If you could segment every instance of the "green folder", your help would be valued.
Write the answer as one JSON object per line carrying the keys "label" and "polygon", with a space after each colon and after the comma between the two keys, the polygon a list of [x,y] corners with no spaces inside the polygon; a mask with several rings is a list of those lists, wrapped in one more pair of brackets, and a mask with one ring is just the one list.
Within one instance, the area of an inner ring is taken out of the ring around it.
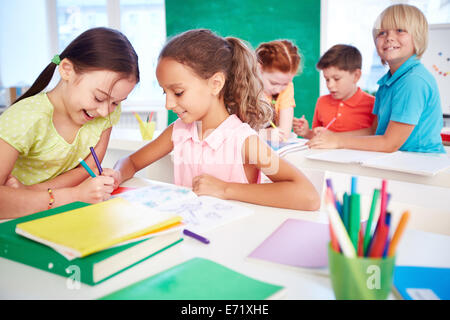
{"label": "green folder", "polygon": [[139,282],[101,298],[103,300],[253,300],[272,299],[281,295],[284,291],[284,287],[253,279],[243,274],[232,270],[222,265],[206,259],[200,258],[194,258]]}
{"label": "green folder", "polygon": [[143,240],[108,249],[85,257],[69,260],[49,247],[16,234],[15,229],[17,224],[84,207],[90,205],[82,202],[75,202],[69,204],[16,219],[5,222],[0,224],[0,256],[21,263],[66,277],[70,277],[79,281],[90,285],[94,285],[112,277],[117,274],[182,241],[181,235],[177,240],[155,252],[148,253],[144,258],[125,267],[113,273],[103,271],[96,276],[96,272],[99,268],[107,259],[115,256],[125,250],[130,250],[146,241],[152,241],[153,238]]}

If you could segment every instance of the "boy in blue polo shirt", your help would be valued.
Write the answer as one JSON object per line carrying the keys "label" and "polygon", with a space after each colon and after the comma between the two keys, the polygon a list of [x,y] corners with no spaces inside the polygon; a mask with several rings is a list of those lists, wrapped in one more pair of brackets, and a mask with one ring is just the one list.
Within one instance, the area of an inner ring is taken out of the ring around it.
{"label": "boy in blue polo shirt", "polygon": [[379,87],[376,95],[373,113],[377,116],[371,128],[364,129],[347,133],[334,133],[326,131],[310,140],[307,144],[312,148],[346,148],[372,151],[391,152],[399,150],[404,151],[436,153],[445,153],[440,134],[443,126],[442,112],[438,88],[435,79],[419,60],[426,48],[428,37],[428,25],[425,17],[421,11],[414,6],[403,4],[389,6],[380,15],[375,23],[373,30],[373,36],[377,51],[383,63],[389,65],[389,72],[378,81]]}

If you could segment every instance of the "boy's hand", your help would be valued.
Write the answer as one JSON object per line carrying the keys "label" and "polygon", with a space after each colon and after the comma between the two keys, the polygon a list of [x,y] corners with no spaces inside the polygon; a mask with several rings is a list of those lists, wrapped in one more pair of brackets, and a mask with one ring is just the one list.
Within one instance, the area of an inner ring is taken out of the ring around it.
{"label": "boy's hand", "polygon": [[325,129],[320,132],[321,133],[316,135],[306,143],[311,149],[332,149],[339,148],[339,136],[332,132],[324,128],[322,129]]}
{"label": "boy's hand", "polygon": [[75,188],[78,195],[77,200],[90,203],[97,203],[109,199],[112,192],[113,192],[114,188],[113,189],[114,179],[111,177],[101,175],[94,178],[89,178],[76,187]]}
{"label": "boy's hand", "polygon": [[206,174],[202,174],[193,178],[192,185],[193,191],[198,195],[204,195],[211,196],[223,199],[225,199],[226,182],[225,182],[210,175]]}
{"label": "boy's hand", "polygon": [[324,127],[317,127],[313,129],[312,128],[313,134],[313,136],[319,135],[324,132],[328,130],[329,129],[327,129]]}
{"label": "boy's hand", "polygon": [[113,169],[108,168],[104,168],[102,174],[102,176],[112,177],[114,180],[113,186],[114,190],[118,188],[121,180],[121,175],[120,171],[117,171]]}
{"label": "boy's hand", "polygon": [[306,120],[303,115],[301,118],[293,118],[293,129],[294,133],[298,135],[306,138],[308,137],[310,133],[309,124],[307,120]]}

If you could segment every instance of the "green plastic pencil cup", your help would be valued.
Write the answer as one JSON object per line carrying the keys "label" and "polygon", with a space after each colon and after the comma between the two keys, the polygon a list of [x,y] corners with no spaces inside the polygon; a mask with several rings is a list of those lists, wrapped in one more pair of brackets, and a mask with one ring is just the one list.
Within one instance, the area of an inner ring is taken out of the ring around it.
{"label": "green plastic pencil cup", "polygon": [[151,122],[139,122],[139,127],[141,134],[143,140],[152,140],[156,125],[157,124],[153,121],[149,121]]}
{"label": "green plastic pencil cup", "polygon": [[330,243],[328,247],[329,271],[333,289],[336,299],[341,300],[382,300],[386,299],[391,291],[393,278],[393,273],[395,265],[395,256],[384,258],[373,258],[361,257],[349,258],[340,253],[333,250]]}

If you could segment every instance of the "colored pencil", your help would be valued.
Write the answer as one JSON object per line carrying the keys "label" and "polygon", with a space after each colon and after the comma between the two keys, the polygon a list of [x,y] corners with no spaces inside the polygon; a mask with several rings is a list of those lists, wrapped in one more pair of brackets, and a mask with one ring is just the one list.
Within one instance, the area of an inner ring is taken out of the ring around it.
{"label": "colored pencil", "polygon": [[351,179],[351,194],[353,194],[357,193],[357,177],[354,177],[354,175]]}
{"label": "colored pencil", "polygon": [[387,205],[387,192],[386,190],[387,186],[387,182],[386,180],[382,180],[381,197],[380,218],[379,216],[378,223],[379,224],[384,225],[385,221],[385,216]]}
{"label": "colored pencil", "polygon": [[338,241],[332,227],[332,226],[330,221],[329,226],[330,235],[331,245],[332,247],[335,252],[340,252],[339,245]]}
{"label": "colored pencil", "polygon": [[343,207],[342,212],[343,210],[343,218],[342,220],[347,231],[349,230],[349,224],[350,206],[350,198],[348,194],[346,193],[344,193],[343,198]]}
{"label": "colored pencil", "polygon": [[338,113],[337,116],[336,116],[329,122],[325,128],[325,129],[329,129],[329,128],[337,119],[337,118],[341,116],[341,113]]}
{"label": "colored pencil", "polygon": [[187,229],[184,229],[183,232],[184,234],[197,240],[203,243],[208,244],[210,243],[210,240],[202,236]]}
{"label": "colored pencil", "polygon": [[134,112],[133,113],[135,117],[141,125],[142,123],[143,125],[143,122],[141,118],[138,113]]}
{"label": "colored pencil", "polygon": [[327,129],[336,121],[337,117],[335,117],[327,124],[328,125],[324,128]]}
{"label": "colored pencil", "polygon": [[[371,234],[372,222],[374,218],[374,215],[380,193],[378,189],[374,189],[373,196],[369,215],[364,236],[364,253],[366,254],[368,250],[369,245],[371,238]],[[375,224],[376,226],[376,222],[375,220]]]}
{"label": "colored pencil", "polygon": [[90,175],[91,177],[95,178],[96,176],[95,174],[83,159],[79,158],[78,160],[80,163],[84,168]]}
{"label": "colored pencil", "polygon": [[[270,124],[274,129],[278,129],[276,125],[271,121],[270,120]],[[286,142],[288,140],[284,137],[282,138],[283,142]]]}
{"label": "colored pencil", "polygon": [[341,205],[337,197],[334,192],[331,179],[327,178],[326,181],[327,187],[330,188],[331,191],[333,196],[333,200],[335,203],[336,208],[338,211],[342,220],[342,210]]}
{"label": "colored pencil", "polygon": [[154,111],[153,113],[152,111],[148,117],[147,122],[151,122],[153,115]]}
{"label": "colored pencil", "polygon": [[410,213],[409,211],[405,211],[400,219],[399,223],[396,229],[389,246],[388,255],[390,257],[394,256],[400,239],[403,233],[410,218]]}
{"label": "colored pencil", "polygon": [[103,170],[97,156],[93,147],[90,147],[90,150],[95,162],[98,169],[100,175],[101,175]]}
{"label": "colored pencil", "polygon": [[381,198],[381,203],[380,214],[374,235],[372,241],[372,243],[369,249],[369,256],[374,257],[382,257],[384,247],[388,234],[385,222],[386,213],[387,197],[387,191],[386,193],[387,185],[387,181],[382,179]]}
{"label": "colored pencil", "polygon": [[364,255],[364,241],[363,228],[361,225],[359,233],[359,237],[358,244],[357,253],[359,257],[363,257]]}
{"label": "colored pencil", "polygon": [[350,195],[350,205],[349,228],[349,235],[353,245],[356,251],[358,248],[358,241],[360,226],[360,195],[355,193],[355,194]]}
{"label": "colored pencil", "polygon": [[356,256],[356,252],[351,242],[347,232],[345,228],[333,202],[333,197],[329,188],[327,190],[326,205],[329,218],[331,224],[334,232],[335,231],[340,246],[345,256],[352,258]]}
{"label": "colored pencil", "polygon": [[371,246],[369,256],[373,258],[381,258],[382,256],[388,235],[388,228],[385,226],[381,227],[381,224],[379,229],[378,227],[378,229],[376,237],[373,242],[373,245]]}
{"label": "colored pencil", "polygon": [[391,214],[392,213],[388,212],[386,214],[386,219],[385,221],[386,227],[388,230],[388,234],[386,238],[386,241],[384,247],[382,256],[385,257],[387,257],[389,244],[390,243],[389,238],[389,233],[391,221]]}

